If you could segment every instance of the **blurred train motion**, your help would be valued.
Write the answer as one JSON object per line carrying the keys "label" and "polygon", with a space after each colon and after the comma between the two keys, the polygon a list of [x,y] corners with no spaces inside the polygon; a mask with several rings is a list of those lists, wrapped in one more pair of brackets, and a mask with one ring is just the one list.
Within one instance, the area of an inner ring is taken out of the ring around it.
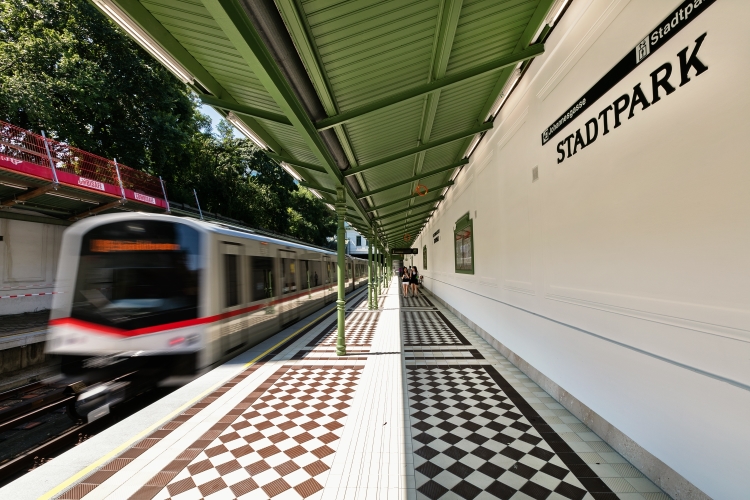
{"label": "blurred train motion", "polygon": [[[211,368],[279,331],[284,327],[336,300],[336,253],[326,249],[265,236],[237,227],[166,215],[128,213],[94,217],[74,224],[63,235],[57,283],[60,294],[54,296],[47,345],[48,352],[62,357],[62,373],[69,381],[79,377],[85,385],[136,371],[162,383],[183,382]],[[347,292],[366,283],[367,261],[347,256],[346,273]]]}

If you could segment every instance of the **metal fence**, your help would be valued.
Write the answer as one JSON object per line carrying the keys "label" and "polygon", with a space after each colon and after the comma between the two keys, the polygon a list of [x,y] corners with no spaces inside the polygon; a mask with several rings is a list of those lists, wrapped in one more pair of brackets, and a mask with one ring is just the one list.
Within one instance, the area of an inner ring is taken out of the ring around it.
{"label": "metal fence", "polygon": [[[68,145],[42,136],[0,120],[0,154],[34,164],[46,168],[50,168],[50,157],[57,170],[71,173],[84,178],[116,186],[120,186],[114,161],[96,155]],[[118,163],[120,175],[123,187],[130,190],[157,198],[164,198],[159,178],[142,171],[137,170]],[[49,150],[49,157],[45,145],[45,140]]]}

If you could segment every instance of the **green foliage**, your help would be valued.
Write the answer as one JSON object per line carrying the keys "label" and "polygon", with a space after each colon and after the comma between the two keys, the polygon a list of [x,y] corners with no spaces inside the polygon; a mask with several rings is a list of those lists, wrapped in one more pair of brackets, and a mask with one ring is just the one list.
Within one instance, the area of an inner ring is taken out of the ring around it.
{"label": "green foliage", "polygon": [[12,123],[37,132],[43,129],[52,137],[109,158],[115,157],[131,167],[164,174],[186,160],[184,149],[201,123],[195,115],[195,107],[185,90],[185,86],[84,0],[6,0],[0,4],[0,117]]}
{"label": "green foliage", "polygon": [[291,177],[248,140],[234,138],[231,124],[225,121],[219,124],[217,136],[212,134],[210,120],[199,112],[199,102],[186,86],[172,75],[85,0],[4,0],[0,5],[0,119],[37,132],[45,130],[49,136],[105,157],[116,158],[122,163],[164,177],[171,200],[194,205],[193,188],[197,191],[203,208],[244,222],[249,225],[288,234],[313,243],[325,244],[325,238],[335,233],[335,217],[322,202],[294,183]]}
{"label": "green foliage", "polygon": [[292,199],[288,211],[290,222],[290,233],[295,235],[299,238],[323,246],[327,246],[326,236],[335,235],[337,227],[337,220],[331,211],[307,189],[302,186],[296,191],[292,192]]}

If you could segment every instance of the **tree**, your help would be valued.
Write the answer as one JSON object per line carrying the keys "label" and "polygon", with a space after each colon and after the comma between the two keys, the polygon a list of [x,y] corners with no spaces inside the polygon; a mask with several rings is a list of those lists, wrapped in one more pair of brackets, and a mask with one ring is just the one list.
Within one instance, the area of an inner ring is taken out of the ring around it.
{"label": "tree", "polygon": [[301,240],[308,241],[323,246],[327,245],[326,238],[336,233],[337,227],[337,219],[334,213],[322,203],[307,189],[300,186],[297,191],[292,192],[292,202],[288,210],[290,221],[290,234],[294,235]]}
{"label": "tree", "polygon": [[109,158],[115,157],[126,165],[172,178],[177,167],[186,161],[185,148],[199,127],[206,124],[196,117],[196,105],[191,100],[185,86],[84,0],[8,0],[0,4],[0,118],[36,132],[44,130],[52,137]]}
{"label": "tree", "polygon": [[37,132],[43,130],[51,137],[105,157],[116,158],[123,164],[164,177],[171,201],[193,204],[193,188],[197,191],[204,209],[240,220],[249,225],[291,235],[306,241],[321,243],[336,230],[334,218],[322,203],[305,190],[301,191],[289,175],[248,140],[234,138],[232,124],[222,120],[213,136],[209,118],[199,112],[197,96],[85,0],[6,0],[0,4],[0,119]]}

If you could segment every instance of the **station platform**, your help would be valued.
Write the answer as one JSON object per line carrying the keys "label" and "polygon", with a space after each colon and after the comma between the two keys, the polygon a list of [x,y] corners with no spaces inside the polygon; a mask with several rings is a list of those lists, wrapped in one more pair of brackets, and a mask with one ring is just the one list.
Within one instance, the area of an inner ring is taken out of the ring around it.
{"label": "station platform", "polygon": [[102,433],[1,489],[0,498],[119,499],[363,499],[457,499],[593,499],[659,500],[670,498],[465,324],[429,296],[403,297],[395,279],[380,299],[378,311],[367,310],[366,292],[348,300],[346,357],[335,356],[335,317],[323,312],[306,319]]}

